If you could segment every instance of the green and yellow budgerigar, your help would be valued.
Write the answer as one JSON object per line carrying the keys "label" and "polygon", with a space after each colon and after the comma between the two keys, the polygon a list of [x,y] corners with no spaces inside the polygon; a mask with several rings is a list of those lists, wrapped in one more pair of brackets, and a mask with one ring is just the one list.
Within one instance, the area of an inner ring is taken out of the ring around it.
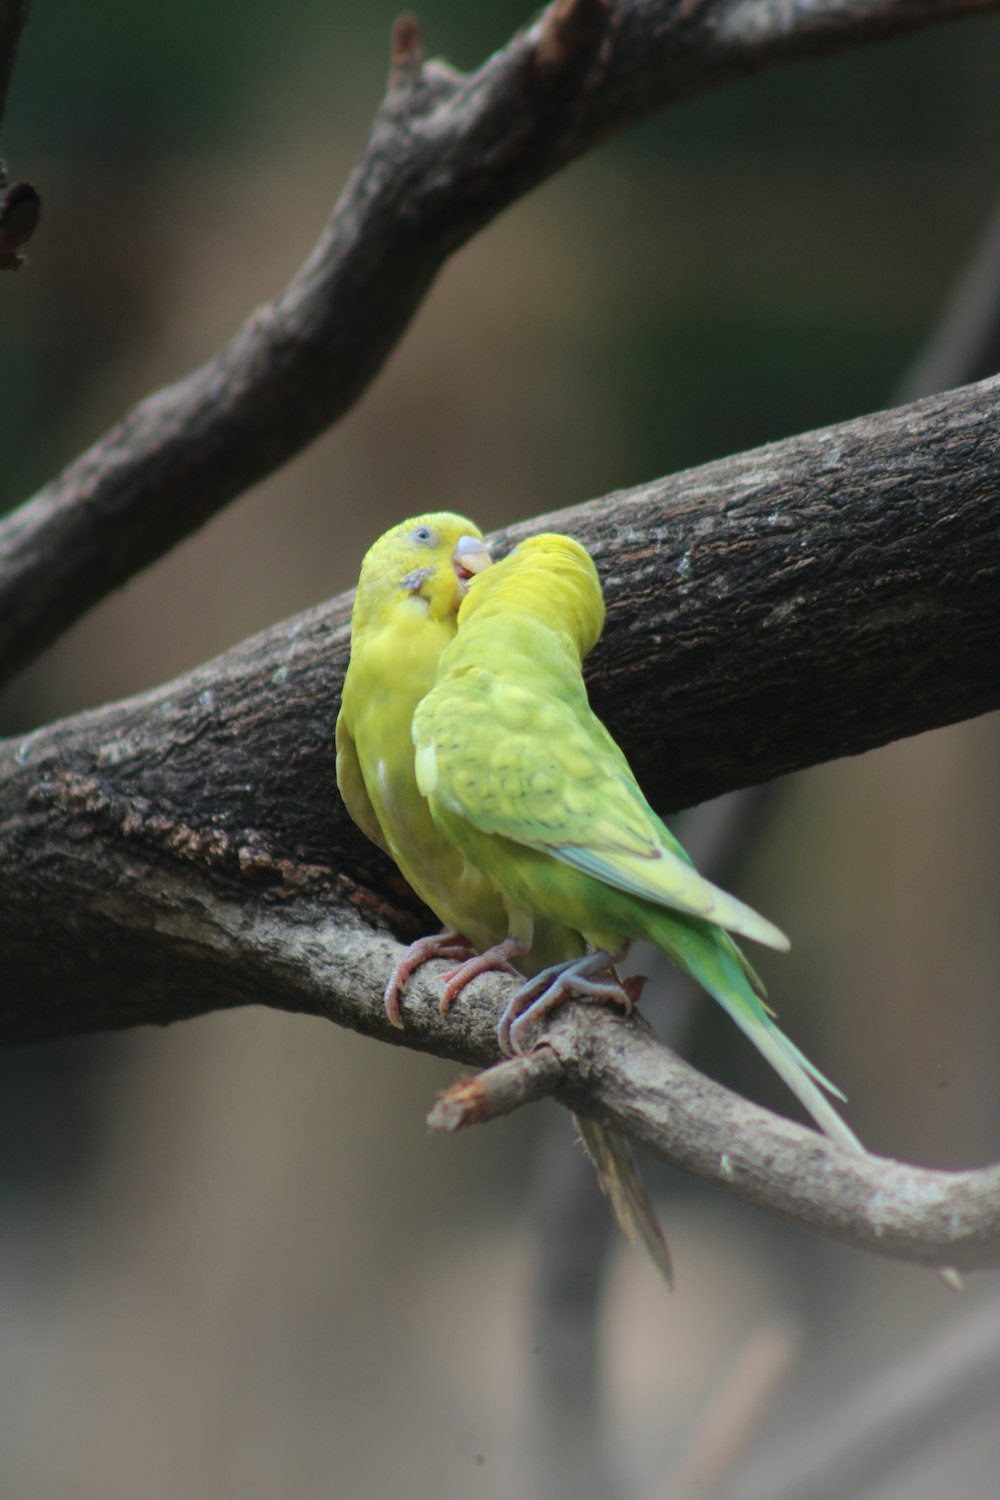
{"label": "green and yellow budgerigar", "polygon": [[457,635],[441,655],[436,685],[420,701],[413,716],[416,780],[438,833],[500,894],[506,915],[506,933],[495,957],[519,964],[541,920],[583,937],[590,952],[566,951],[563,963],[531,980],[515,995],[501,1023],[501,1038],[518,1050],[534,1022],[564,999],[584,995],[626,998],[612,982],[612,968],[631,939],[648,939],[715,998],[777,1071],[824,1132],[845,1148],[862,1149],[823,1091],[838,1093],[775,1024],[761,984],[731,933],[784,950],[788,941],[774,925],[703,878],[645,799],[622,752],[589,707],[580,665],[603,627],[604,608],[599,579],[589,553],[570,537],[543,534],[522,542],[511,554],[474,578],[459,609]]}
{"label": "green and yellow budgerigar", "polygon": [[[413,944],[394,969],[384,996],[390,1021],[401,1027],[401,995],[407,979],[418,966],[432,957],[465,959],[446,987],[442,1009],[476,973],[499,966],[527,976],[555,962],[584,955],[586,945],[578,932],[539,916],[529,944],[519,949],[517,971],[496,954],[508,934],[507,909],[500,889],[438,830],[427,802],[417,788],[411,727],[416,708],[435,681],[441,656],[455,636],[457,612],[472,579],[490,566],[490,557],[478,528],[463,516],[442,512],[413,517],[390,530],[373,545],[363,560],[352,619],[351,653],[336,730],[338,785],[349,812],[364,832],[390,855],[413,888],[446,926],[446,932]],[[624,1140],[594,1121],[577,1121],[619,1225],[630,1238],[641,1237],[669,1281],[669,1254]]]}

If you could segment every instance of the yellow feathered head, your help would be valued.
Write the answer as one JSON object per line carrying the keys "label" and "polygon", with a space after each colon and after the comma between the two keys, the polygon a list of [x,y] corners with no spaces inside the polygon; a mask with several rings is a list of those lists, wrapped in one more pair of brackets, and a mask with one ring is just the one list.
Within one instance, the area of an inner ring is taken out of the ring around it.
{"label": "yellow feathered head", "polygon": [[479,528],[467,518],[446,511],[415,516],[390,529],[373,544],[363,560],[354,607],[353,629],[362,629],[369,619],[406,598],[422,601],[431,617],[441,621],[458,608],[470,578],[489,566],[491,559]]}

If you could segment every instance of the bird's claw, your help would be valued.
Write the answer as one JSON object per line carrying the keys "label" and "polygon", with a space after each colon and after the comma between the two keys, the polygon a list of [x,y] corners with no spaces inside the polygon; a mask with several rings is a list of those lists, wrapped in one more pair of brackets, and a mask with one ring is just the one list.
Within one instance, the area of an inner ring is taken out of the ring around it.
{"label": "bird's claw", "polygon": [[520,956],[524,951],[523,945],[515,938],[509,938],[482,953],[469,957],[456,968],[443,976],[444,983],[439,1006],[440,1013],[444,1015],[459,993],[476,978],[485,973],[496,972],[521,977],[511,960]]}
{"label": "bird's claw", "polygon": [[[638,1000],[645,980],[639,975],[619,982],[614,975],[614,966],[627,955],[628,944],[614,954],[601,950],[567,962],[551,966],[531,978],[515,992],[499,1021],[497,1031],[501,1051],[507,1055],[524,1053],[526,1034],[555,1009],[572,999],[582,999],[617,1005],[629,1016]],[[596,979],[591,976],[608,973],[608,979]]]}
{"label": "bird's claw", "polygon": [[393,1026],[403,1030],[401,1011],[402,992],[413,973],[425,963],[434,959],[469,959],[477,952],[471,942],[456,931],[446,930],[440,933],[420,939],[411,944],[394,967],[384,993],[384,1002],[388,1018]]}

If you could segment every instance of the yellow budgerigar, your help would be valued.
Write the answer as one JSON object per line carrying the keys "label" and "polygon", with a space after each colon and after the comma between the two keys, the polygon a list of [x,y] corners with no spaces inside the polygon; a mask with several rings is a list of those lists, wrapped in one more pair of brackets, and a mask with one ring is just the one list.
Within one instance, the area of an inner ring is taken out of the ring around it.
{"label": "yellow budgerigar", "polygon": [[846,1149],[862,1149],[825,1094],[836,1091],[775,1024],[761,984],[731,933],[782,950],[789,946],[782,932],[747,906],[703,879],[645,799],[622,752],[589,707],[580,665],[603,627],[604,604],[596,569],[586,549],[566,536],[542,535],[528,539],[473,580],[459,610],[457,635],[442,653],[436,684],[420,701],[413,718],[416,778],[438,833],[500,894],[507,918],[504,939],[493,952],[498,961],[520,963],[541,920],[581,935],[590,950],[531,978],[513,998],[501,1023],[501,1040],[518,1051],[534,1022],[565,999],[583,995],[628,999],[614,982],[613,967],[632,939],[648,939],[713,996],[778,1072],[821,1128]]}
{"label": "yellow budgerigar", "polygon": [[[338,785],[350,814],[366,834],[392,857],[413,888],[446,926],[446,932],[413,944],[394,969],[385,993],[386,1010],[394,1025],[402,1026],[401,997],[407,979],[420,964],[433,957],[465,959],[445,987],[442,1009],[479,971],[499,967],[529,975],[551,963],[581,956],[587,951],[580,933],[540,916],[527,947],[519,949],[517,971],[496,954],[508,931],[507,909],[500,889],[438,830],[427,802],[417,788],[411,727],[416,707],[434,683],[441,656],[455,636],[457,613],[471,580],[490,566],[490,557],[478,527],[464,517],[446,512],[417,516],[391,529],[371,547],[363,562],[352,619],[351,653],[336,730]],[[594,1120],[577,1122],[621,1228],[631,1238],[641,1237],[669,1281],[669,1255],[624,1141]]]}
{"label": "yellow budgerigar", "polygon": [[503,928],[504,916],[498,893],[438,832],[415,783],[411,727],[415,707],[434,682],[441,654],[455,635],[457,612],[470,578],[490,564],[490,556],[478,526],[458,514],[439,512],[416,516],[390,529],[370,548],[363,561],[352,618],[350,659],[336,729],[338,786],[353,820],[392,857],[414,890],[437,913],[450,931],[413,945],[394,972],[385,996],[390,1019],[400,1026],[399,998],[408,975],[430,957],[467,957],[474,946],[489,947]]}

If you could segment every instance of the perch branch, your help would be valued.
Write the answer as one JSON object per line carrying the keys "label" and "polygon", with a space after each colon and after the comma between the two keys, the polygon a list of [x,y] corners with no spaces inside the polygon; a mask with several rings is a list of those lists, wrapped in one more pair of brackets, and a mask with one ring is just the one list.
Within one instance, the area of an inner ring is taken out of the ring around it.
{"label": "perch branch", "polygon": [[[1000,449],[1000,379],[793,439],[540,520],[516,534],[550,525],[571,531],[592,547],[610,602],[605,635],[588,662],[593,701],[626,750],[655,805],[666,810],[1000,706]],[[205,885],[247,911],[292,910],[296,900],[319,899],[338,922],[353,910],[400,936],[412,937],[430,921],[384,858],[349,821],[334,787],[333,729],[347,652],[348,596],[265,633],[170,685],[0,745],[0,940],[6,960],[0,1038],[11,1041],[185,1015],[257,998],[252,959],[227,946],[224,959],[184,941],[187,907]],[[211,959],[206,973],[188,972],[188,953]],[[134,946],[118,951],[121,924],[133,931]]]}
{"label": "perch branch", "polygon": [[771,0],[558,0],[471,75],[422,61],[419,32],[412,17],[396,23],[389,88],[362,155],[311,255],[278,298],[255,312],[219,354],[193,373],[142,401],[46,487],[0,523],[0,678],[8,678],[47,646],[87,609],[309,443],[353,404],[380,369],[448,256],[519,197],[591,147],[673,102],[766,67],[998,8],[1000,0],[814,0],[807,5]]}

